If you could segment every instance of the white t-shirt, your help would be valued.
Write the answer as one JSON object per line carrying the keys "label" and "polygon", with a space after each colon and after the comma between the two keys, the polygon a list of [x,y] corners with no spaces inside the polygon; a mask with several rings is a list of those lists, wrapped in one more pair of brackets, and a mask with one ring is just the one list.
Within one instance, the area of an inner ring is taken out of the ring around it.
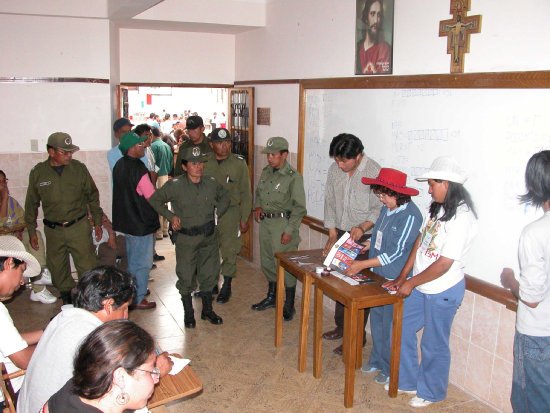
{"label": "white t-shirt", "polygon": [[[4,363],[9,374],[19,370],[19,368],[13,364],[9,358],[9,356],[27,348],[28,346],[27,342],[23,339],[15,327],[7,309],[1,302],[0,305],[0,362]],[[10,381],[14,392],[16,392],[20,389],[24,377],[22,376]],[[0,401],[4,400],[3,396],[0,391]]]}
{"label": "white t-shirt", "polygon": [[67,382],[73,376],[73,360],[80,344],[95,328],[101,325],[102,321],[92,313],[83,309],[75,308],[71,305],[63,305],[58,315],[52,319],[46,328],[35,350],[28,366],[23,385],[18,399],[17,412],[38,412],[45,402]]}
{"label": "white t-shirt", "polygon": [[454,260],[448,271],[436,279],[416,287],[419,292],[426,294],[435,294],[445,291],[460,282],[464,276],[464,259],[477,232],[478,228],[477,221],[473,213],[466,205],[462,204],[457,208],[455,216],[448,221],[443,222],[438,219],[444,214],[442,209],[435,220],[431,219],[428,211],[421,228],[421,244],[417,251],[413,269],[413,277],[423,271],[433,263],[441,256]]}
{"label": "white t-shirt", "polygon": [[523,334],[542,337],[550,336],[550,212],[546,212],[544,216],[526,226],[522,232],[519,243],[520,274],[515,276],[519,283],[519,295],[522,300],[531,303],[538,303],[537,307],[531,308],[519,301],[518,305],[516,325],[517,331]]}

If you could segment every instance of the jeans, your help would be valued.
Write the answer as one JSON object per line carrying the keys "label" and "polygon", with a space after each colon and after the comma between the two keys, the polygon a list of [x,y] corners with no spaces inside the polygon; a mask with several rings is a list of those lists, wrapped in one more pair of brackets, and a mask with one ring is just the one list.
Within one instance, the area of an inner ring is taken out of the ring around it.
{"label": "jeans", "polygon": [[373,344],[368,365],[377,368],[383,373],[389,376],[391,349],[391,342],[393,314],[393,305],[384,305],[386,306],[372,307],[370,310],[371,333]]}
{"label": "jeans", "polygon": [[514,342],[514,354],[513,377],[511,400],[514,413],[528,413],[550,412],[550,337],[542,337],[525,335],[516,331]]}
{"label": "jeans", "polygon": [[[437,294],[424,294],[414,289],[409,297],[404,300],[400,371],[398,388],[402,390],[416,390],[418,397],[434,402],[445,399],[447,391],[451,356],[449,346],[450,331],[456,312],[462,301],[465,290],[465,283],[464,279],[447,290]],[[417,340],[416,333],[424,327],[421,345],[422,363],[418,363]]]}
{"label": "jeans", "polygon": [[153,262],[153,256],[154,234],[150,234],[143,236],[135,236],[128,234],[124,234],[126,239],[126,249],[128,265],[128,272],[130,272],[136,283],[136,296],[135,303],[140,303],[144,298],[146,294],[148,281]]}

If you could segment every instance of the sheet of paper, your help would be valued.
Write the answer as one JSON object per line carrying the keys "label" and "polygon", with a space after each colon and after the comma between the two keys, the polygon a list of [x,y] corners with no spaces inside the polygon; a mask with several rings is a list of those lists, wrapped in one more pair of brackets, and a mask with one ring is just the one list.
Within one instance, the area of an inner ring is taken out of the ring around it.
{"label": "sheet of paper", "polygon": [[178,358],[173,356],[169,356],[169,358],[173,361],[174,365],[169,373],[171,375],[175,375],[179,373],[183,368],[189,364],[191,360],[189,359]]}

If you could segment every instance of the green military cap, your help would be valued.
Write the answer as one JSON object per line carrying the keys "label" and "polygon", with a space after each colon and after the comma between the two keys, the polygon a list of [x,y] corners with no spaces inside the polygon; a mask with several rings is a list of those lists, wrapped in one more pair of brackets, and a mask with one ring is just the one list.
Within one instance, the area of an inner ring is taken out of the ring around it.
{"label": "green military cap", "polygon": [[274,153],[278,152],[282,150],[288,150],[288,142],[285,138],[281,137],[273,137],[269,139],[268,140],[266,146],[262,151],[262,153]]}
{"label": "green military cap", "polygon": [[48,139],[47,145],[53,148],[59,149],[70,152],[78,151],[79,147],[72,144],[72,139],[70,135],[66,133],[62,132],[55,132],[50,135]]}
{"label": "green military cap", "polygon": [[139,143],[143,142],[147,140],[148,136],[140,136],[133,132],[130,132],[123,134],[120,139],[120,142],[118,146],[119,148],[122,152],[126,151],[130,148]]}
{"label": "green military cap", "polygon": [[181,158],[189,162],[206,162],[206,154],[203,152],[201,152],[201,148],[198,146],[191,146],[193,147],[189,147],[182,149],[181,148],[182,154]]}
{"label": "green military cap", "polygon": [[212,131],[212,132],[210,136],[211,143],[212,142],[231,141],[231,137],[229,132],[227,129],[223,128],[217,128]]}

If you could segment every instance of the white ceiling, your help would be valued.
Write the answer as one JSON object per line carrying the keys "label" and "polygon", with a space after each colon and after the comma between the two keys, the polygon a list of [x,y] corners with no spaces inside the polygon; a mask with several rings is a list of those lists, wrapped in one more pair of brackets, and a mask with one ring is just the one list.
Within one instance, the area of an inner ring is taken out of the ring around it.
{"label": "white ceiling", "polygon": [[266,3],[273,0],[0,0],[0,13],[45,16],[61,16],[65,17],[109,19],[115,22],[120,28],[126,28],[232,34],[236,34],[265,26],[266,16]]}

